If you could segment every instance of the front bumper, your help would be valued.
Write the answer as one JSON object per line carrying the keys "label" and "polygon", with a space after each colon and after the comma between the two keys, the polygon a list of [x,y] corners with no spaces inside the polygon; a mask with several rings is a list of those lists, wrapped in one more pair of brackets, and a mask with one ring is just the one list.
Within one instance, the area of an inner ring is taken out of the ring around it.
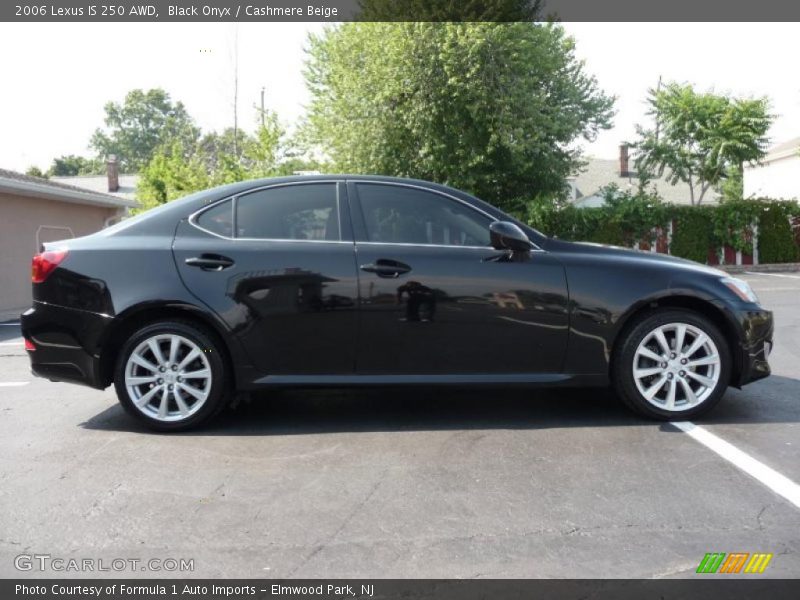
{"label": "front bumper", "polygon": [[81,384],[100,389],[105,387],[101,374],[99,348],[98,340],[109,324],[111,317],[90,312],[34,301],[33,306],[20,316],[22,336],[33,342],[36,350],[28,352],[31,362],[31,370],[34,375],[54,381],[62,381]]}
{"label": "front bumper", "polygon": [[737,387],[770,376],[771,370],[768,362],[769,354],[772,348],[774,328],[773,315],[771,311],[760,309],[758,310],[744,310],[738,313],[737,318],[742,329],[739,352],[740,356],[740,366],[738,374],[738,380],[733,382]]}

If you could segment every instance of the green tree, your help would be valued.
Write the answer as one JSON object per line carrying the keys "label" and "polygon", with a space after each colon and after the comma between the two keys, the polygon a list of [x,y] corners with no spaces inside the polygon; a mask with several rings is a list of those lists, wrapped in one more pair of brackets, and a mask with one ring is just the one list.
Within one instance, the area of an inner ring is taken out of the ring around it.
{"label": "green tree", "polygon": [[243,147],[244,147],[249,136],[245,130],[240,128],[235,131],[233,127],[229,127],[220,132],[211,132],[203,134],[200,138],[195,151],[201,155],[210,173],[223,168],[222,163],[227,159],[233,159],[240,156]]}
{"label": "green tree", "polygon": [[494,0],[490,3],[483,0],[461,0],[457,3],[450,0],[393,0],[389,3],[384,0],[360,0],[359,10],[354,20],[369,21],[401,21],[478,22],[482,21],[509,22],[534,21],[541,18],[542,0]]}
{"label": "green tree", "polygon": [[737,165],[728,167],[726,176],[717,187],[723,199],[730,200],[742,199],[744,197],[743,176],[743,170],[741,166]]}
{"label": "green tree", "polygon": [[43,178],[47,178],[47,174],[42,171],[39,167],[35,166],[30,166],[24,173],[29,176]]}
{"label": "green tree", "polygon": [[140,201],[142,211],[185,195],[211,186],[211,177],[202,155],[196,151],[196,147],[186,148],[181,141],[177,140],[156,150],[155,154],[140,172],[140,177],[137,186],[137,197]]}
{"label": "green tree", "polygon": [[153,89],[146,91],[135,89],[128,93],[122,103],[109,102],[105,106],[105,130],[97,129],[91,139],[90,146],[102,157],[116,155],[123,171],[138,172],[153,158],[158,148],[179,141],[182,146],[188,148],[195,143],[199,135],[199,130],[181,102],[173,102],[168,93],[161,89]]}
{"label": "green tree", "polygon": [[304,129],[304,135],[330,159],[332,171],[374,173],[422,178],[458,186],[506,209],[519,211],[531,198],[560,196],[565,193],[565,180],[580,164],[580,153],[571,145],[579,136],[591,140],[599,130],[610,127],[613,99],[605,95],[574,55],[574,42],[558,24],[514,23],[357,23],[326,29],[322,35],[310,36],[305,76],[312,97]]}
{"label": "green tree", "polygon": [[[268,111],[252,136],[239,129],[235,134],[232,127],[220,133],[207,133],[194,143],[177,140],[159,147],[152,158],[141,171],[137,194],[144,210],[193,192],[215,186],[255,178],[272,176],[285,173],[284,163],[287,150],[284,131],[274,113]],[[297,165],[297,157],[292,157],[290,164]],[[238,148],[239,156],[233,151]]]}
{"label": "green tree", "polygon": [[754,99],[738,98],[710,93],[698,93],[689,85],[669,83],[664,88],[649,91],[649,115],[654,116],[655,124],[652,129],[637,127],[640,139],[636,145],[638,152],[636,163],[638,170],[666,177],[670,183],[684,182],[689,185],[692,205],[701,204],[710,187],[720,187],[722,183],[745,164],[755,162],[764,156],[768,139],[766,135],[773,120],[767,98]]}
{"label": "green tree", "polygon": [[89,175],[96,175],[105,173],[105,165],[103,161],[99,159],[92,159],[74,155],[64,155],[54,159],[52,164],[48,171],[48,176],[66,176]]}
{"label": "green tree", "polygon": [[247,161],[250,174],[255,177],[262,177],[274,175],[284,149],[282,143],[286,132],[281,126],[275,113],[266,110],[254,135],[246,141],[243,147],[243,159]]}

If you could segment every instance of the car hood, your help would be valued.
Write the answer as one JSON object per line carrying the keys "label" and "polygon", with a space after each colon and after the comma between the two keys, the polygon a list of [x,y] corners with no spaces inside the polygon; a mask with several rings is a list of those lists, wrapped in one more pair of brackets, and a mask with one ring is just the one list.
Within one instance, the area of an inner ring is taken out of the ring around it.
{"label": "car hood", "polygon": [[716,268],[701,264],[690,260],[659,253],[629,249],[615,246],[586,242],[569,242],[550,238],[545,246],[546,250],[552,252],[560,252],[581,254],[625,261],[631,261],[639,263],[647,263],[665,268],[671,267],[684,271],[691,271],[716,276],[727,276],[728,274]]}

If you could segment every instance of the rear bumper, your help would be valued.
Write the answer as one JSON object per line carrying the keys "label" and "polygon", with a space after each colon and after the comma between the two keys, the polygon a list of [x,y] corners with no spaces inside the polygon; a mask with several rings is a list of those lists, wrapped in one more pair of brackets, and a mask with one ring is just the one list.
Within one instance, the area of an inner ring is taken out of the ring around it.
{"label": "rear bumper", "polygon": [[20,316],[22,336],[33,342],[36,349],[28,352],[31,363],[31,370],[34,375],[54,381],[61,381],[81,384],[100,389],[106,387],[101,378],[99,346],[97,342],[113,317],[111,317],[77,309],[68,308],[35,301],[33,306]]}
{"label": "rear bumper", "polygon": [[770,376],[771,370],[768,362],[769,354],[772,348],[774,328],[772,312],[767,310],[749,310],[740,312],[737,316],[742,328],[742,333],[740,353],[741,366],[738,380],[734,384],[740,386]]}

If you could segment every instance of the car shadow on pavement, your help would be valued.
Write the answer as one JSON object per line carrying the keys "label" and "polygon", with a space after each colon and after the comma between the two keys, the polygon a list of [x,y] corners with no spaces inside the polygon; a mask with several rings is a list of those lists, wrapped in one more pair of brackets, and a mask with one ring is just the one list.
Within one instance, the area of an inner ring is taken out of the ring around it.
{"label": "car shadow on pavement", "polygon": [[12,324],[7,322],[7,323],[0,324],[0,342],[8,342],[17,340],[21,337],[21,333],[19,328],[16,324]]}
{"label": "car shadow on pavement", "polygon": [[[355,432],[486,429],[541,429],[616,426],[660,426],[663,431],[679,431],[673,427],[637,417],[625,408],[609,389],[586,389],[537,390],[514,388],[473,388],[468,390],[436,388],[323,390],[283,390],[257,396],[235,408],[226,410],[206,425],[181,435],[244,436]],[[778,376],[740,390],[730,389],[718,408],[697,423],[745,423],[800,422],[800,381]],[[86,429],[138,432],[148,432],[115,404],[80,425]]]}
{"label": "car shadow on pavement", "polygon": [[697,421],[699,423],[710,424],[779,423],[800,423],[800,380],[773,374],[767,379],[745,386],[741,391],[730,387],[722,401],[711,413]]}

